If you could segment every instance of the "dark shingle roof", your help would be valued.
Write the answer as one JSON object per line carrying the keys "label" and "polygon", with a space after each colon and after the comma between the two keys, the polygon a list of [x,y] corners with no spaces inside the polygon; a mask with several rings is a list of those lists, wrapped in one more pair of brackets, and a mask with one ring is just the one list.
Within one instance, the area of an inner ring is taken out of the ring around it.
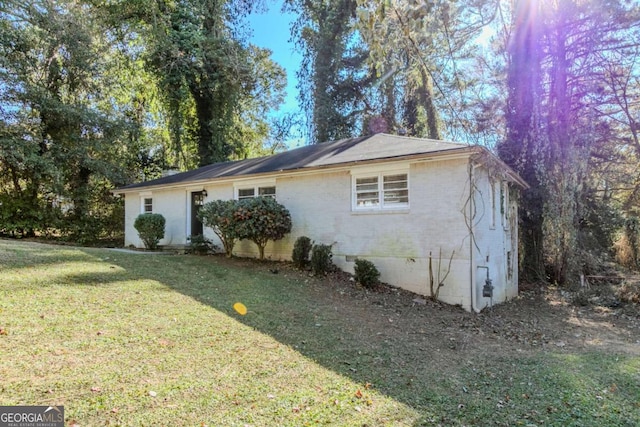
{"label": "dark shingle roof", "polygon": [[383,134],[376,134],[370,136],[346,139],[306,146],[265,157],[211,164],[197,169],[149,181],[133,184],[117,189],[116,192],[154,186],[170,185],[228,177],[241,176],[296,170],[385,159],[392,159],[415,155],[462,149],[469,147],[464,144]]}

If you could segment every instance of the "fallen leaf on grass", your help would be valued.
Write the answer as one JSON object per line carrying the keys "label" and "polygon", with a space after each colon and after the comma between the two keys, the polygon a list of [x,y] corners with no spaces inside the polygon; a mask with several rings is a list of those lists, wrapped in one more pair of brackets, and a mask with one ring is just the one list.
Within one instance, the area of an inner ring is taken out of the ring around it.
{"label": "fallen leaf on grass", "polygon": [[5,329],[1,327],[0,328],[0,335],[8,335],[8,331]]}
{"label": "fallen leaf on grass", "polygon": [[357,390],[355,394],[355,397],[359,399],[363,397],[363,395],[361,391],[359,390]]}
{"label": "fallen leaf on grass", "polygon": [[239,302],[236,302],[233,306],[234,310],[239,314],[243,316],[247,314],[247,309],[245,305]]}

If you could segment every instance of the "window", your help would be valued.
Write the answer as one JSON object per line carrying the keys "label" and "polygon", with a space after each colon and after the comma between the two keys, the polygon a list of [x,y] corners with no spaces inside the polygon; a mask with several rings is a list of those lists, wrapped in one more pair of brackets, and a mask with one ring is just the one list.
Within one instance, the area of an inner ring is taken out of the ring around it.
{"label": "window", "polygon": [[387,207],[400,206],[404,206],[408,205],[408,179],[407,174],[400,174],[396,175],[383,176],[383,206]]}
{"label": "window", "polygon": [[490,227],[495,229],[496,225],[496,217],[497,211],[496,213],[497,208],[496,203],[496,193],[495,182],[491,181],[490,184],[490,192],[491,214],[491,223]]}
{"label": "window", "polygon": [[255,196],[255,192],[254,188],[251,188],[247,189],[239,189],[238,192],[238,200],[246,199],[248,198],[252,198]]}
{"label": "window", "polygon": [[383,174],[355,177],[354,182],[354,210],[406,208],[409,206],[408,173],[395,173]]}
{"label": "window", "polygon": [[152,213],[153,211],[153,199],[151,198],[144,198],[143,201],[143,206],[142,212],[145,213]]}
{"label": "window", "polygon": [[505,219],[509,220],[509,211],[510,207],[509,194],[509,187],[507,182],[505,181],[503,184],[504,205],[505,209],[504,208]]}
{"label": "window", "polygon": [[378,207],[380,202],[378,181],[378,177],[372,177],[368,178],[356,178],[356,206],[359,208],[365,208]]}
{"label": "window", "polygon": [[261,196],[267,197],[271,197],[275,198],[276,194],[276,187],[274,186],[271,186],[267,187],[258,187],[258,195]]}
{"label": "window", "polygon": [[504,181],[500,187],[501,214],[502,223],[505,229],[508,229],[509,225],[509,216],[510,218],[509,212],[510,208],[509,203],[510,205],[509,198],[509,191],[508,182]]}
{"label": "window", "polygon": [[270,186],[256,186],[252,187],[238,188],[237,193],[237,199],[239,200],[256,197],[256,196],[269,197],[276,198],[276,187],[272,185]]}

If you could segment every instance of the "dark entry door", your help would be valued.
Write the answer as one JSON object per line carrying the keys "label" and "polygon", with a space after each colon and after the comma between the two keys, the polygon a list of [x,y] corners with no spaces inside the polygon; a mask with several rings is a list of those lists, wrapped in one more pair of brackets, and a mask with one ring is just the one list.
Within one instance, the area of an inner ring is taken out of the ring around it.
{"label": "dark entry door", "polygon": [[203,234],[203,226],[202,222],[198,219],[197,215],[200,209],[204,203],[204,195],[202,191],[197,192],[191,192],[191,235],[194,236]]}

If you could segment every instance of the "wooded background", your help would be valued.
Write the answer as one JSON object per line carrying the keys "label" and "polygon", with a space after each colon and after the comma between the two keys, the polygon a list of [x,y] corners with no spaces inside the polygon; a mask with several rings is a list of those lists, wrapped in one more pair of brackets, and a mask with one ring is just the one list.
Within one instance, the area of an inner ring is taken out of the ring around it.
{"label": "wooded background", "polygon": [[211,163],[265,155],[284,149],[293,129],[303,128],[308,144],[379,132],[480,144],[493,150],[532,186],[520,199],[521,279],[569,284],[580,274],[593,274],[613,261],[637,269],[640,187],[640,6],[633,0],[455,0],[317,0],[285,0],[284,9],[297,15],[290,33],[304,59],[298,74],[301,114],[272,114],[284,100],[285,70],[271,59],[271,51],[250,44],[247,16],[273,4],[248,0],[95,0],[89,1],[9,0],[0,2],[0,234],[17,237],[44,236],[91,243],[122,237],[124,204],[109,192],[115,187],[158,176],[166,168],[186,170]]}

